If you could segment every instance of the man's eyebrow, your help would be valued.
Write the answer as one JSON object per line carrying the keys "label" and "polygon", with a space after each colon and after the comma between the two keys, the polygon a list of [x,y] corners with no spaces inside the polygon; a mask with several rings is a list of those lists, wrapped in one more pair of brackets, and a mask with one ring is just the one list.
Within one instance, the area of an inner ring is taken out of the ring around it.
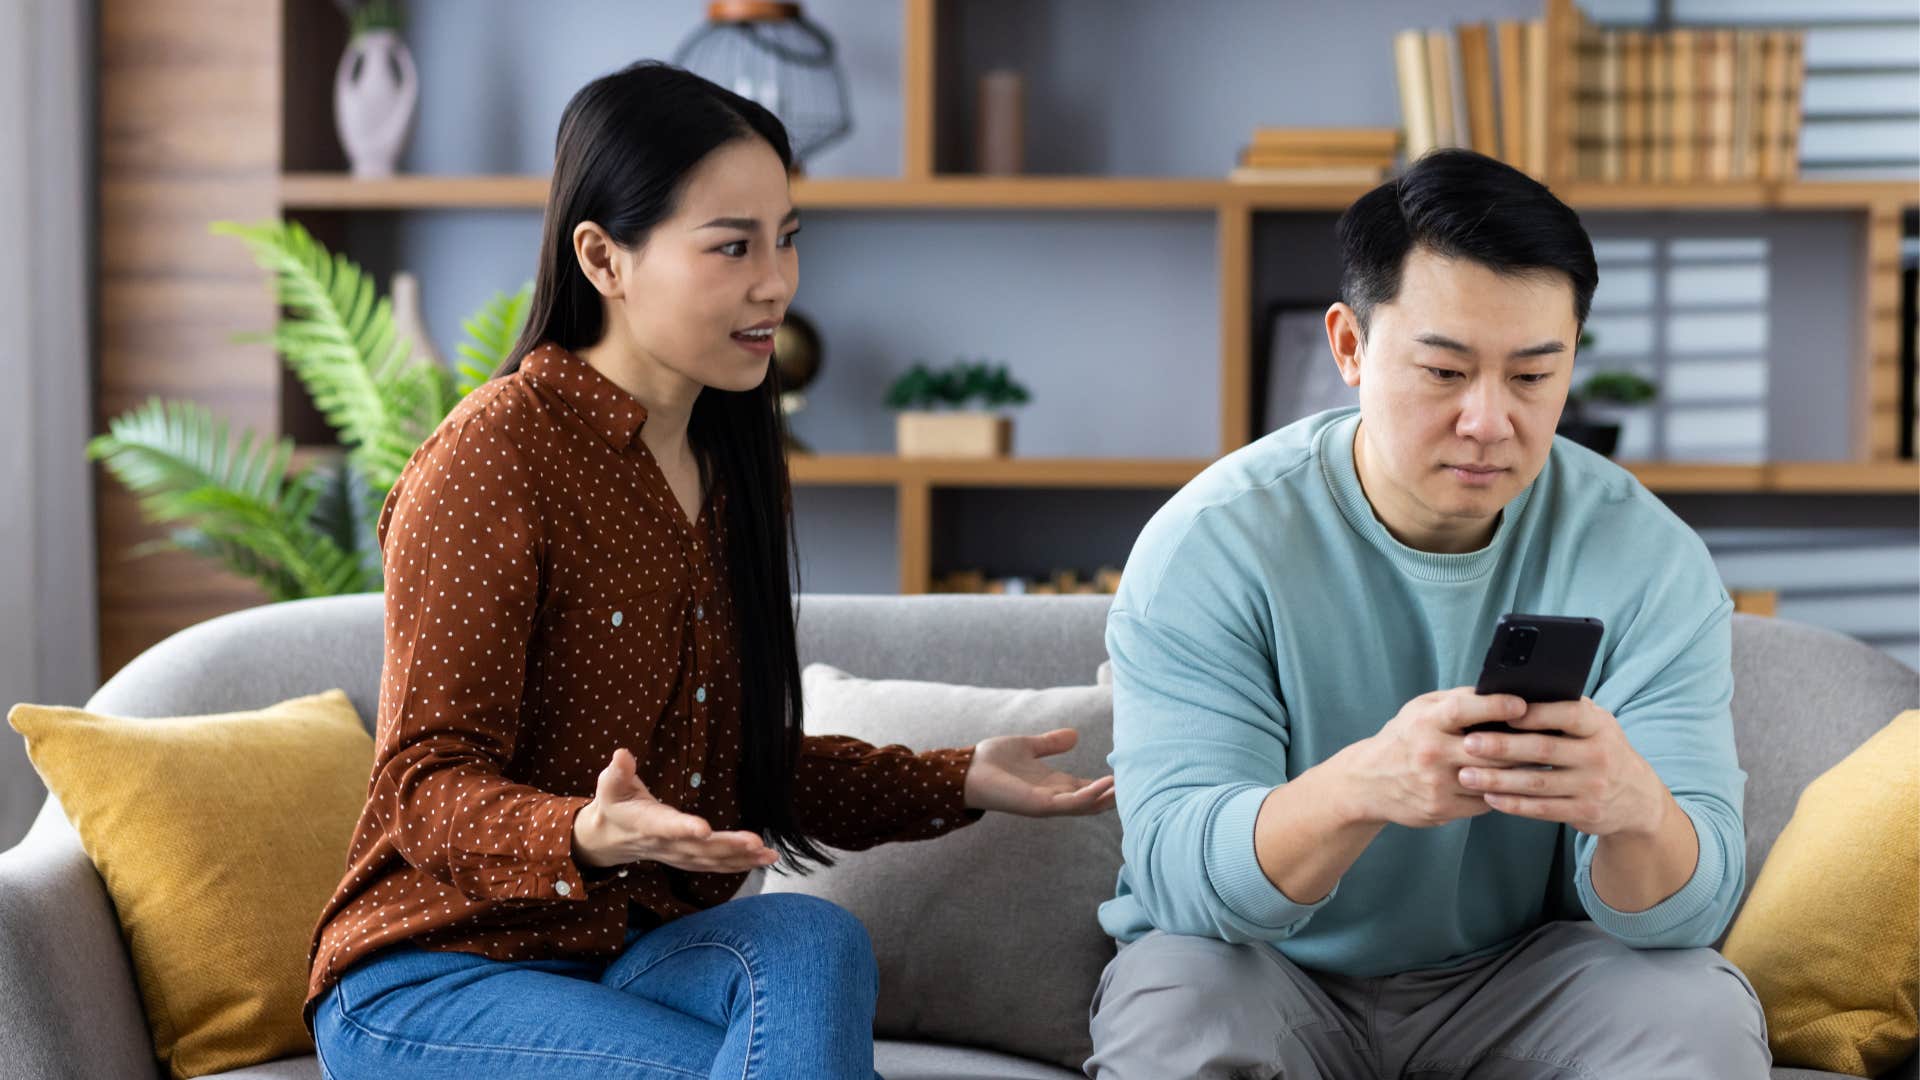
{"label": "man's eyebrow", "polygon": [[[1436,332],[1426,332],[1416,336],[1414,341],[1442,348],[1466,356],[1471,356],[1475,354],[1471,347]],[[1509,359],[1525,359],[1540,356],[1558,354],[1567,351],[1564,343],[1556,340],[1541,343],[1514,350],[1510,355]]]}
{"label": "man's eyebrow", "polygon": [[[759,225],[758,219],[743,217],[721,217],[708,222],[696,229],[725,228],[751,232],[756,230]],[[799,213],[797,207],[789,210],[781,221],[783,225],[797,220]]]}

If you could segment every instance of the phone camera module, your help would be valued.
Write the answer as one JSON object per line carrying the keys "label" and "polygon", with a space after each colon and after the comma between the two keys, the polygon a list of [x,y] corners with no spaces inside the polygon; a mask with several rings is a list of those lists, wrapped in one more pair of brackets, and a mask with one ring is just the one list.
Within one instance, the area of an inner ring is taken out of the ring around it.
{"label": "phone camera module", "polygon": [[1515,628],[1509,636],[1506,650],[1502,661],[1505,665],[1514,667],[1523,666],[1530,660],[1539,632],[1537,628],[1524,626]]}

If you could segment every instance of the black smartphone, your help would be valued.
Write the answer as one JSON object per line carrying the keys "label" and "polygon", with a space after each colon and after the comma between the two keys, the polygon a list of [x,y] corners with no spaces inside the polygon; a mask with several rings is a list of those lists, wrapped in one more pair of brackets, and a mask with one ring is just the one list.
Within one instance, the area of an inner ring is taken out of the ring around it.
{"label": "black smartphone", "polygon": [[[1512,694],[1532,703],[1578,700],[1582,696],[1605,628],[1597,618],[1532,615],[1509,612],[1498,619],[1475,688],[1478,694]],[[1464,731],[1519,731],[1503,721],[1493,721],[1470,726]],[[1539,733],[1560,735],[1559,730]]]}

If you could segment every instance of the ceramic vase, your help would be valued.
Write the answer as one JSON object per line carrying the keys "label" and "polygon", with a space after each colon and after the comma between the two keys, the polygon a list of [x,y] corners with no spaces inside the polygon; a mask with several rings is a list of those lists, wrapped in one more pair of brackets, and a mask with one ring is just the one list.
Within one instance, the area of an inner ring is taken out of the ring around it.
{"label": "ceramic vase", "polygon": [[391,177],[410,133],[418,98],[418,76],[410,50],[395,31],[385,29],[360,32],[351,39],[335,72],[334,99],[337,132],[351,164],[352,175],[358,178]]}

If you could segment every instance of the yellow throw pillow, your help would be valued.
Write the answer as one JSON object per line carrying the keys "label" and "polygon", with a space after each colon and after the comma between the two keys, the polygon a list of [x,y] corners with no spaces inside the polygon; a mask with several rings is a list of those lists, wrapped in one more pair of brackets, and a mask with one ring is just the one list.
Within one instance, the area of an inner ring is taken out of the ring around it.
{"label": "yellow throw pillow", "polygon": [[1748,976],[1762,1000],[1776,1064],[1875,1077],[1915,1052],[1917,1026],[1916,984],[1920,976],[1920,710],[1908,710],[1808,786],[1772,850],[1722,950]]}
{"label": "yellow throw pillow", "polygon": [[181,1080],[313,1050],[301,1017],[310,933],[345,869],[348,846],[365,799],[373,752],[372,741],[346,694],[338,689],[249,712],[159,719],[122,719],[71,708],[20,704],[10,710],[7,721],[26,738],[28,754],[47,786],[58,798],[109,890],[134,966],[157,1054]]}

